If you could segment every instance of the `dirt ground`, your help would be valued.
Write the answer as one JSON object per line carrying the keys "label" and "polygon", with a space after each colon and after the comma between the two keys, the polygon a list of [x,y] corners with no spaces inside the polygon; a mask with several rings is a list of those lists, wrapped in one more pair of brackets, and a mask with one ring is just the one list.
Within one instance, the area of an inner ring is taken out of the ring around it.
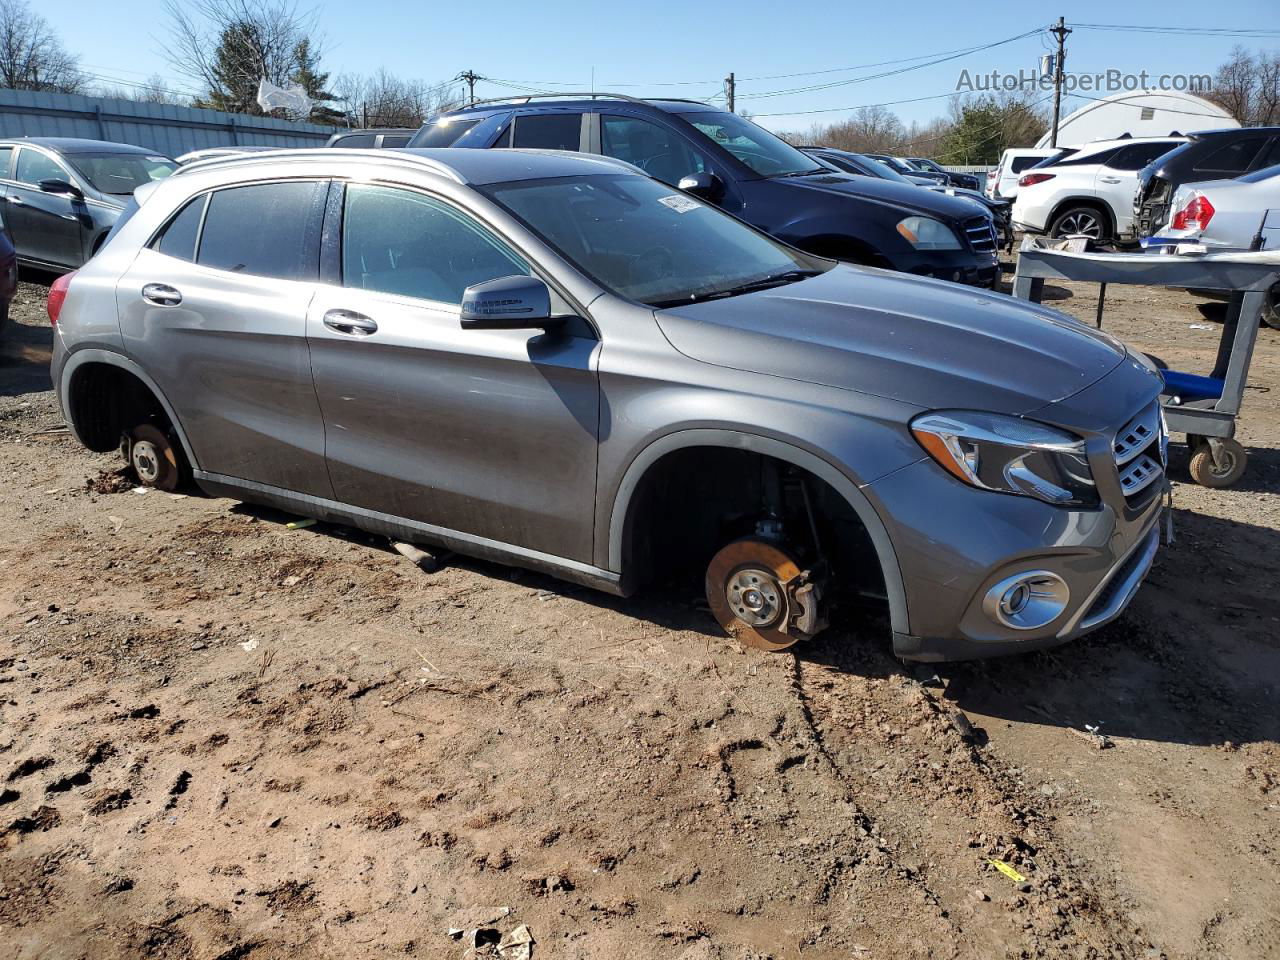
{"label": "dirt ground", "polygon": [[[1280,956],[1280,399],[1280,331],[1262,330],[1240,433],[1252,456],[1247,476],[1231,491],[1206,491],[1187,482],[1185,449],[1174,446],[1176,533],[1127,615],[1089,638],[1049,653],[938,669],[905,666],[891,658],[885,622],[831,632],[792,655],[738,650],[692,596],[619,600],[494,565],[461,560],[429,576],[376,540],[328,525],[289,531],[285,517],[223,499],[134,492],[112,457],[86,453],[64,432],[49,389],[42,287],[24,285],[0,364],[0,958],[180,958],[463,957],[448,928],[530,928],[536,957],[699,960],[786,958],[1256,958]],[[1208,372],[1218,331],[1184,294],[1112,287],[1106,328],[1181,367]],[[1061,308],[1092,318],[1092,288],[1052,289]],[[996,872],[993,859],[1012,865],[1022,882]]]}

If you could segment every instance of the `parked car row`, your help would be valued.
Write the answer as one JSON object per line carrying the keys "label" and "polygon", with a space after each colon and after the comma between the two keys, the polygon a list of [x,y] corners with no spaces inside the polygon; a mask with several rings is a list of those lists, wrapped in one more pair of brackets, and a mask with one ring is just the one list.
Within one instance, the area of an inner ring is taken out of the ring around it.
{"label": "parked car row", "polygon": [[1010,212],[1011,204],[1006,201],[993,199],[976,190],[945,186],[932,179],[900,174],[893,168],[869,156],[828,147],[801,147],[803,151],[837,169],[852,174],[886,180],[906,185],[921,185],[931,190],[969,199],[984,207],[990,212],[995,224],[999,246],[1008,248],[1012,244],[1013,236]]}
{"label": "parked car row", "polygon": [[505,148],[550,149],[595,153],[630,162],[650,176],[715,205],[795,247],[824,257],[986,287],[998,283],[997,226],[989,208],[970,201],[835,170],[831,164],[807,154],[746,118],[702,102],[686,100],[644,100],[613,94],[582,94],[486,101],[432,118],[411,141],[410,147]]}
{"label": "parked car row", "polygon": [[[217,157],[278,150],[279,147],[244,145],[200,149],[174,159],[145,148],[114,142],[69,138],[26,138],[0,139],[0,216],[21,265],[56,272],[80,266],[98,250],[138,187],[173,173],[179,165]],[[325,146],[403,147],[415,130],[353,130],[334,135]],[[5,256],[0,249],[0,271]]]}
{"label": "parked car row", "polygon": [[1134,198],[1138,188],[1138,172],[1155,159],[1186,141],[1180,137],[1132,138],[1098,141],[1079,147],[1061,149],[1026,169],[1019,179],[1013,214],[1014,227],[1029,232],[1047,234],[1052,237],[1083,236],[1095,241],[1131,242],[1136,240],[1134,225]]}
{"label": "parked car row", "polygon": [[[990,655],[1063,643],[1119,616],[1143,580],[1157,548],[1165,458],[1157,369],[1110,337],[1044,307],[926,277],[850,264],[910,251],[932,275],[972,269],[971,200],[835,171],[735,115],[695,103],[582,100],[547,109],[532,103],[478,106],[429,122],[419,136],[457,141],[451,149],[287,151],[204,160],[144,186],[98,255],[50,289],[54,382],[66,421],[93,451],[122,450],[142,483],[170,490],[189,476],[206,491],[545,572],[619,595],[698,584],[724,630],[757,648],[781,650],[874,601],[887,607],[897,655],[923,660]],[[870,255],[850,222],[896,222],[893,250]],[[870,183],[887,193],[872,202],[853,190]]]}

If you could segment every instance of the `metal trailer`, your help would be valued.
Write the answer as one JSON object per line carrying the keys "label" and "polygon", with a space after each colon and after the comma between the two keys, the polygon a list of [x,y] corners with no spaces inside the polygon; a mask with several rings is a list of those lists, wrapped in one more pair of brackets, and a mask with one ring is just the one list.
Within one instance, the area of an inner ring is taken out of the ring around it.
{"label": "metal trailer", "polygon": [[[1280,250],[1185,255],[1083,252],[1046,248],[1035,242],[1026,244],[1020,252],[1013,287],[1014,296],[1040,303],[1045,279],[1099,283],[1100,287],[1096,323],[1100,329],[1108,284],[1128,284],[1229,292],[1229,303],[1212,375],[1207,378],[1167,371],[1166,393],[1161,400],[1169,432],[1185,433],[1191,452],[1190,474],[1197,483],[1210,487],[1227,487],[1244,475],[1247,454],[1234,435],[1260,322],[1270,289],[1280,281]],[[1186,391],[1179,391],[1178,383],[1186,384]]]}

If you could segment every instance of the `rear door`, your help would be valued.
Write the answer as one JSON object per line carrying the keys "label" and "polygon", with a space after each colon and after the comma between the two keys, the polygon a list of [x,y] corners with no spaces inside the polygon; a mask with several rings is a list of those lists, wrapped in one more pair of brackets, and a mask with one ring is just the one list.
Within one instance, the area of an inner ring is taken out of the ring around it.
{"label": "rear door", "polygon": [[47,193],[39,189],[39,181],[47,179],[59,179],[78,186],[77,179],[58,161],[48,154],[29,145],[18,148],[12,181],[5,188],[7,221],[19,256],[69,268],[79,267],[84,259],[83,246],[87,223],[91,224],[85,202],[60,194]]}
{"label": "rear door", "polygon": [[537,330],[463,330],[458,316],[465,287],[497,277],[531,273],[529,265],[499,237],[465,211],[442,198],[407,187],[349,183],[338,205],[331,204],[325,235],[325,272],[330,281],[313,300],[307,324],[315,386],[327,427],[328,466],[337,500],[369,510],[572,560],[590,563],[599,405],[596,367],[599,342],[586,325],[550,336]]}
{"label": "rear door", "polygon": [[148,371],[175,408],[202,471],[331,499],[325,464],[323,423],[312,383],[305,331],[307,311],[317,287],[320,229],[328,182],[312,179],[230,186],[196,197],[184,205],[141,252],[117,285],[117,300],[126,351]]}

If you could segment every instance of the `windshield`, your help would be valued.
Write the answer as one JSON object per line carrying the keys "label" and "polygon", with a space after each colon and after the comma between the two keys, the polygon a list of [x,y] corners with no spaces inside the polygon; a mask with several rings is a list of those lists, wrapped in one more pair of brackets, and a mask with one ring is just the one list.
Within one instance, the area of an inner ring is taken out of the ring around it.
{"label": "windshield", "polygon": [[876,175],[887,180],[914,185],[913,181],[909,180],[887,164],[874,158],[864,155],[855,155],[867,166],[873,169]]}
{"label": "windshield", "polygon": [[178,168],[176,162],[160,155],[101,153],[75,153],[66,155],[67,159],[80,175],[86,179],[95,189],[103,193],[117,195],[131,195],[136,188],[146,183],[169,176]]}
{"label": "windshield", "polygon": [[779,283],[830,269],[830,263],[795,252],[699,200],[656,181],[636,175],[606,174],[495,184],[481,189],[520,219],[584,273],[620,296],[654,306],[668,306],[742,291],[735,288],[777,278]]}
{"label": "windshield", "polygon": [[445,117],[428,123],[414,135],[410,145],[416,148],[432,148],[449,147],[479,123],[479,119],[461,119]]}
{"label": "windshield", "polygon": [[826,168],[780,138],[743,117],[731,113],[711,112],[683,115],[697,130],[723,148],[755,172],[764,177],[774,177],[824,172]]}

